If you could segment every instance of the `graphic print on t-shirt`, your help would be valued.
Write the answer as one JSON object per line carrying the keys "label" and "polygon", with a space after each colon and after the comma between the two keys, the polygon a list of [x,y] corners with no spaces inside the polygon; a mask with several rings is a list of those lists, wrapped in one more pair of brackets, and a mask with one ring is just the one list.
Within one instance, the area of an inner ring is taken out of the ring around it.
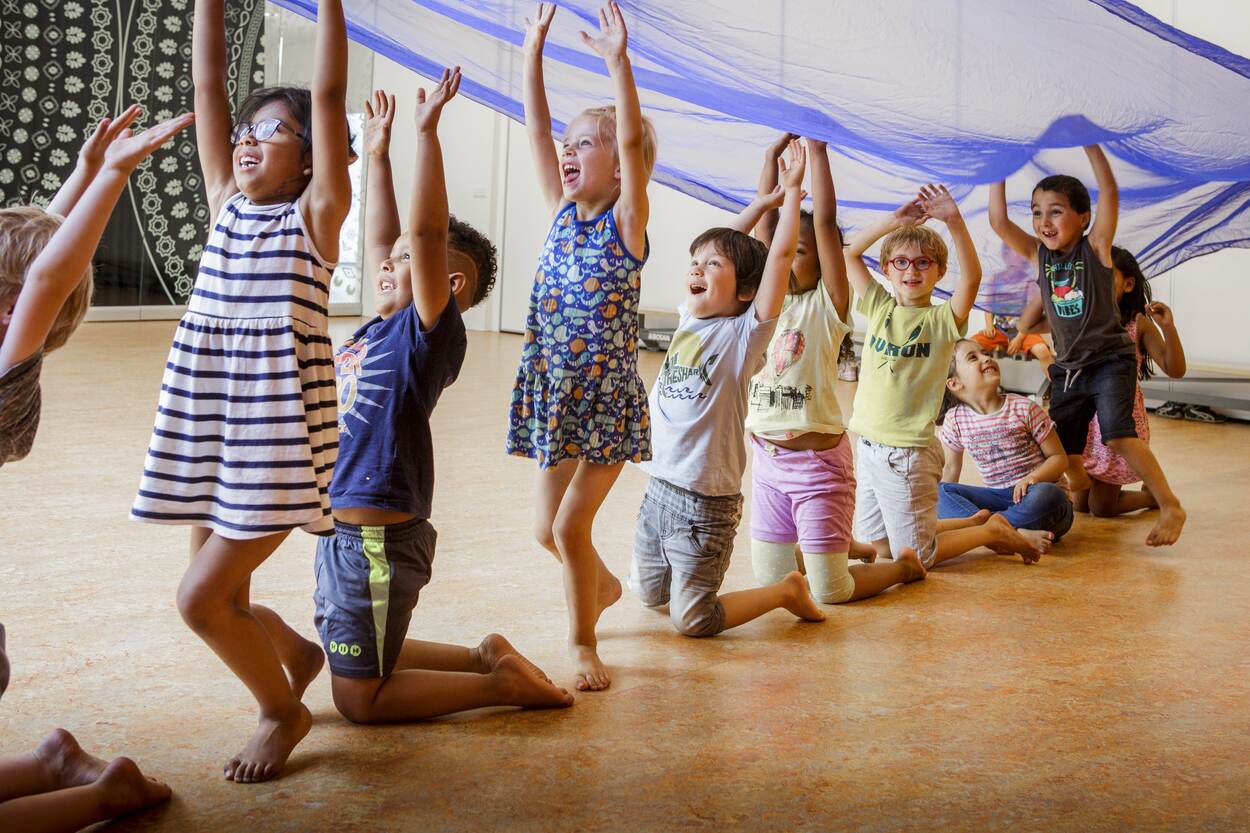
{"label": "graphic print on t-shirt", "polygon": [[1072,318],[1081,316],[1084,310],[1084,293],[1078,288],[1077,283],[1084,275],[1084,261],[1070,259],[1064,262],[1046,263],[1044,271],[1051,288],[1051,302],[1057,316],[1065,318]]}
{"label": "graphic print on t-shirt", "polygon": [[710,373],[720,357],[719,352],[703,357],[703,340],[697,333],[679,329],[674,335],[657,380],[660,398],[679,400],[705,399],[711,382]]}
{"label": "graphic print on t-shirt", "polygon": [[756,376],[752,381],[749,393],[749,406],[756,408],[761,407],[800,411],[804,409],[815,391],[811,385],[799,386],[779,383],[780,377],[800,360],[806,348],[806,339],[801,329],[789,328],[775,335],[769,349],[766,371]]}
{"label": "graphic print on t-shirt", "polygon": [[394,351],[378,352],[381,344],[374,342],[371,356],[369,338],[363,338],[358,341],[347,343],[338,350],[335,356],[335,369],[339,384],[338,398],[339,430],[347,435],[352,436],[350,416],[362,423],[369,424],[369,420],[362,406],[382,408],[382,404],[370,398],[366,391],[388,391],[390,386],[366,380],[372,377],[393,373],[395,369],[371,367],[386,357],[392,355]]}
{"label": "graphic print on t-shirt", "polygon": [[[916,325],[901,345],[892,342],[876,334],[869,334],[867,347],[879,358],[878,369],[889,364],[891,374],[895,373],[899,359],[929,358],[931,353],[931,342],[918,342],[923,329],[923,323]],[[884,321],[882,331],[888,333],[892,322],[892,312]]]}

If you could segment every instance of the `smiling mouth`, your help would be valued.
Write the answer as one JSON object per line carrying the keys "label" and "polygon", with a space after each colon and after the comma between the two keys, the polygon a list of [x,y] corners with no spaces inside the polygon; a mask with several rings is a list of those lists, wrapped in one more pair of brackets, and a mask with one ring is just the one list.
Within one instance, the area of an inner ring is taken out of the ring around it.
{"label": "smiling mouth", "polygon": [[708,288],[706,282],[694,281],[690,281],[687,286],[691,295],[695,295],[704,294]]}
{"label": "smiling mouth", "polygon": [[239,157],[238,166],[241,170],[249,170],[258,166],[260,162],[259,156],[249,155]]}
{"label": "smiling mouth", "polygon": [[386,293],[394,291],[397,283],[392,279],[384,278],[379,280],[377,289],[379,293]]}
{"label": "smiling mouth", "polygon": [[565,163],[562,169],[563,181],[566,184],[570,184],[575,181],[580,175],[580,169],[575,165],[571,163]]}

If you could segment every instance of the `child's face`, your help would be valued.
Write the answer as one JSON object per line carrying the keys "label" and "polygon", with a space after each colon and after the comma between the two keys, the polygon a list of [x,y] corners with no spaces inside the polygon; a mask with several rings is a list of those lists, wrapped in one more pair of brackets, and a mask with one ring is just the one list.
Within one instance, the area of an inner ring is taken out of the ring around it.
{"label": "child's face", "polygon": [[561,178],[564,199],[573,202],[598,202],[612,197],[620,186],[620,174],[615,145],[605,145],[600,133],[598,118],[588,114],[580,114],[569,124],[560,154]]}
{"label": "child's face", "polygon": [[1073,209],[1067,195],[1056,191],[1034,191],[1032,203],[1032,216],[1034,233],[1050,251],[1065,251],[1077,243],[1090,219],[1088,212],[1078,213]]}
{"label": "child's face", "polygon": [[936,259],[924,253],[918,243],[908,243],[894,249],[890,255],[890,260],[884,264],[886,275],[900,304],[907,306],[924,305],[928,302],[934,288],[941,278],[943,271]]}
{"label": "child's face", "polygon": [[388,258],[382,262],[379,273],[375,277],[376,311],[381,317],[387,318],[413,303],[410,240],[406,233],[396,241]]}
{"label": "child's face", "polygon": [[691,260],[687,276],[687,311],[696,318],[707,318],[739,315],[754,297],[754,293],[740,294],[737,288],[736,270],[732,261],[721,253],[712,243],[707,243],[695,252]]}
{"label": "child's face", "polygon": [[299,134],[299,127],[284,104],[278,101],[270,101],[259,108],[251,118],[253,125],[272,118],[279,119],[283,125],[266,141],[259,141],[250,133],[242,138],[234,147],[233,162],[235,181],[241,191],[253,202],[264,202],[301,191],[311,171],[311,162]]}
{"label": "child's face", "polygon": [[815,288],[821,280],[821,272],[814,229],[809,223],[803,222],[800,226],[800,234],[792,267],[793,277],[790,289],[794,294],[803,294]]}
{"label": "child's face", "polygon": [[956,367],[955,376],[948,380],[948,387],[958,396],[963,399],[963,395],[974,396],[997,390],[1001,383],[1001,378],[999,366],[994,358],[979,347],[975,342],[962,341],[957,344],[955,357]]}

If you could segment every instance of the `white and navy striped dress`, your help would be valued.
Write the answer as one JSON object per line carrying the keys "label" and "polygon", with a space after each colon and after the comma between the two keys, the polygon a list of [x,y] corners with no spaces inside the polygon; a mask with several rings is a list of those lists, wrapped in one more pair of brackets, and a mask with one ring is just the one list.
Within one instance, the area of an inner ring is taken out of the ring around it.
{"label": "white and navy striped dress", "polygon": [[147,522],[204,526],[228,538],[252,538],[301,526],[312,533],[332,530],[328,490],[338,446],[337,409],[332,343],[327,334],[328,286],[333,266],[320,257],[309,238],[298,202],[258,206],[239,193],[227,199],[208,238],[192,297],[177,330],[165,368],[155,424],[132,517]]}

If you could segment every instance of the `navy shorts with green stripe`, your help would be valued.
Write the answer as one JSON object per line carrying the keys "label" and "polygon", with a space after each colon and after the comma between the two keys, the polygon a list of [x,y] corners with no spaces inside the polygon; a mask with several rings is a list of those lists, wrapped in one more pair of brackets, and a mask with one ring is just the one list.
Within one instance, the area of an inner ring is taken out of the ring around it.
{"label": "navy shorts with green stripe", "polygon": [[427,520],[418,519],[385,526],[357,526],[336,521],[334,535],[319,538],[316,559],[315,619],[333,675],[356,678],[384,677],[393,672],[421,589],[429,582],[437,534]]}

